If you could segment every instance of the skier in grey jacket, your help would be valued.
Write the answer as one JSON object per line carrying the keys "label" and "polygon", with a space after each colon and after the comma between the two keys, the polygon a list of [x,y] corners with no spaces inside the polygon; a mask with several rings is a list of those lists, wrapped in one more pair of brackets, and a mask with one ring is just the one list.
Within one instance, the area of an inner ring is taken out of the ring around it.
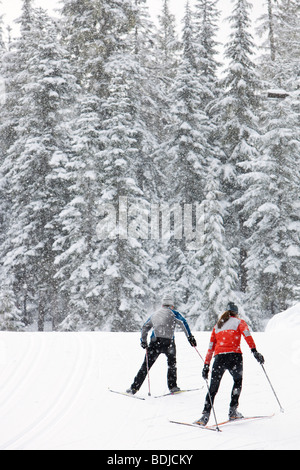
{"label": "skier in grey jacket", "polygon": [[[196,341],[190,330],[189,326],[185,318],[178,312],[174,310],[174,302],[172,296],[168,295],[163,298],[162,307],[151,316],[145,323],[142,328],[141,335],[141,345],[147,352],[143,363],[130,388],[127,393],[135,394],[141,387],[147,375],[147,370],[151,368],[161,353],[167,355],[168,367],[168,371],[167,378],[169,391],[173,393],[180,390],[177,385],[176,349],[174,338],[175,325],[179,325],[186,335],[188,340],[193,347],[197,346]],[[153,329],[150,341],[149,347],[147,341],[148,332]]]}

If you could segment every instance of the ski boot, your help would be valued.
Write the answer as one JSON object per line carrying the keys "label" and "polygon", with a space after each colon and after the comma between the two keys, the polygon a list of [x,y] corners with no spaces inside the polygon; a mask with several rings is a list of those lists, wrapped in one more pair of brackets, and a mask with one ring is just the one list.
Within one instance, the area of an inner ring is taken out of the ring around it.
{"label": "ski boot", "polygon": [[179,387],[177,386],[175,386],[169,389],[170,391],[170,393],[174,393],[179,392],[181,391]]}
{"label": "ski boot", "polygon": [[203,413],[202,417],[198,419],[198,420],[193,423],[196,424],[200,426],[206,426],[209,420],[209,414],[207,413]]}
{"label": "ski boot", "polygon": [[230,408],[229,413],[229,415],[228,416],[230,421],[232,420],[241,419],[245,417],[241,414],[241,413],[237,411],[237,408]]}

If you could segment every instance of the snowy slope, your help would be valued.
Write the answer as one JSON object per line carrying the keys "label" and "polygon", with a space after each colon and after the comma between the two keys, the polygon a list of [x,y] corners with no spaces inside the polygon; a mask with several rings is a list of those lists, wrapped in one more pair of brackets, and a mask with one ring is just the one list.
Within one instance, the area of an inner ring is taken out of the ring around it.
{"label": "snowy slope", "polygon": [[[285,410],[282,414],[260,366],[254,359],[244,341],[245,377],[240,409],[245,415],[277,413],[271,420],[232,424],[224,429],[221,434],[170,424],[167,419],[194,420],[200,416],[206,391],[201,375],[202,365],[199,357],[187,342],[183,334],[177,332],[178,367],[179,383],[181,387],[204,387],[199,391],[156,399],[147,395],[147,382],[138,394],[147,398],[144,402],[108,392],[108,387],[123,390],[129,386],[143,359],[143,352],[139,345],[139,333],[0,333],[0,449],[74,449],[136,450],[255,449],[300,449],[300,304],[295,307],[275,317],[268,325],[265,333],[254,334],[258,350],[264,354],[266,361],[265,367]],[[151,371],[151,389],[153,396],[167,391],[165,358],[161,357]],[[218,420],[226,420],[232,383],[229,374],[224,377],[215,405]],[[195,333],[200,353],[205,354],[209,339],[209,333]]]}

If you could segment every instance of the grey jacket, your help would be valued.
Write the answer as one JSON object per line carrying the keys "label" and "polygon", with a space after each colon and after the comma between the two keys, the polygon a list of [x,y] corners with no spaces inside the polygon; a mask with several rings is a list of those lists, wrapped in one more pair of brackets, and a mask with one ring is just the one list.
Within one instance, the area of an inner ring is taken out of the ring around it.
{"label": "grey jacket", "polygon": [[149,331],[153,328],[153,332],[151,338],[153,341],[153,338],[162,338],[173,339],[176,325],[179,325],[184,332],[188,338],[192,335],[188,324],[185,318],[178,312],[168,307],[162,307],[154,313],[145,323],[142,328],[141,335],[141,342],[147,342],[147,336]]}

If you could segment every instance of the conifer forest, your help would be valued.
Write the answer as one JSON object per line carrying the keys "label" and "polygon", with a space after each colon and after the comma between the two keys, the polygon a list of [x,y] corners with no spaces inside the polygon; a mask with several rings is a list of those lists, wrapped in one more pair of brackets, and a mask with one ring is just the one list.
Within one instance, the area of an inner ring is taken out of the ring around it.
{"label": "conifer forest", "polygon": [[230,300],[238,303],[241,314],[255,330],[262,330],[267,319],[300,301],[300,0],[264,0],[264,13],[253,26],[251,19],[251,0],[233,0],[228,16],[230,35],[221,52],[218,40],[220,0],[185,0],[185,14],[179,31],[168,0],[161,0],[161,11],[156,23],[149,13],[146,0],[61,0],[59,14],[53,17],[30,0],[23,0],[21,15],[18,19],[19,34],[8,34],[1,10],[0,0],[0,330],[107,331],[136,331],[159,305],[165,292],[174,294],[176,309],[183,313],[194,330],[209,330]]}

